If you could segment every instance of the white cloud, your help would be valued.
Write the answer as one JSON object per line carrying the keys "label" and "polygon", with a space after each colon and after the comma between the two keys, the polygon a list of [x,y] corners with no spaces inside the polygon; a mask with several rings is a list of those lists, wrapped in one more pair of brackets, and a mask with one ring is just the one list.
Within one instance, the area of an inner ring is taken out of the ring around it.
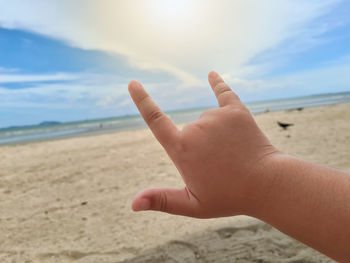
{"label": "white cloud", "polygon": [[62,73],[53,74],[45,75],[40,75],[20,74],[1,74],[1,70],[0,73],[0,83],[11,83],[32,82],[53,81],[59,81],[76,80],[80,78],[80,76],[72,74]]}
{"label": "white cloud", "polygon": [[7,73],[5,74],[11,73],[15,73],[19,71],[18,69],[12,69],[14,68],[9,69],[9,68],[0,67],[0,74],[3,74]]}
{"label": "white cloud", "polygon": [[[48,102],[52,103],[53,108],[56,102],[60,103],[65,102],[68,104],[87,104],[92,103],[113,93],[117,95],[127,94],[126,84],[125,82],[119,83],[114,76],[109,79],[105,77],[104,81],[100,80],[101,76],[95,75],[81,74],[83,75],[74,75],[74,77],[70,77],[56,78],[52,76],[31,76],[23,77],[22,80],[26,85],[27,81],[35,81],[35,84],[27,84],[26,88],[16,89],[11,89],[4,87],[0,88],[0,102],[2,106],[16,105],[16,107],[23,107],[22,102],[36,102],[37,106],[42,105],[46,106]],[[40,81],[46,81],[48,80],[54,80],[53,82],[47,83]],[[57,80],[68,80],[64,82],[54,82]],[[121,85],[125,87],[121,90]],[[66,76],[63,73],[62,76]]]}
{"label": "white cloud", "polygon": [[284,81],[286,89],[293,89],[297,91],[302,95],[306,94],[313,94],[335,92],[346,91],[350,91],[350,64],[342,59],[340,59],[339,63],[333,62],[333,65],[328,65],[327,67],[323,67],[309,70],[288,75],[282,78],[276,79],[279,81]]}
{"label": "white cloud", "polygon": [[[25,108],[40,108],[57,109],[75,107],[73,108],[85,107],[96,108],[96,106],[105,109],[114,109],[118,106],[123,107],[132,105],[132,101],[129,96],[127,88],[128,80],[117,75],[99,74],[77,74],[62,73],[54,75],[0,75],[0,84],[2,83],[3,87],[0,86],[0,103],[2,107]],[[169,85],[169,83],[157,82],[159,83],[147,82],[145,84],[150,91]],[[5,85],[10,83],[21,83],[23,88],[17,89],[6,88]],[[124,103],[119,103],[121,99]]]}
{"label": "white cloud", "polygon": [[[104,110],[118,109],[119,114],[124,114],[123,109],[133,109],[132,102],[127,91],[127,80],[113,75],[99,75],[89,74],[73,75],[61,73],[68,80],[64,82],[39,83],[54,77],[49,75],[23,77],[22,81],[35,80],[35,84],[22,89],[10,89],[0,86],[0,103],[2,107],[54,109],[83,108],[89,109],[97,107]],[[251,79],[234,77],[223,74],[224,79],[236,93],[246,100],[261,100],[270,98],[266,95],[271,93],[273,98],[313,94],[331,91],[335,92],[349,90],[350,76],[350,65],[348,59],[340,58],[320,68],[268,79],[256,78]],[[215,98],[209,86],[203,87],[194,87],[183,92],[180,87],[176,87],[171,83],[164,82],[158,83],[146,82],[144,84],[148,90],[161,107],[167,110],[177,108],[191,107],[216,104]],[[56,78],[57,81],[63,78]]]}
{"label": "white cloud", "polygon": [[350,55],[327,63],[316,69],[310,69],[277,77],[271,77],[268,79],[248,79],[233,77],[229,75],[224,75],[225,80],[235,92],[244,98],[247,98],[251,101],[255,101],[269,99],[276,99],[280,98],[310,95],[324,93],[350,91],[350,75],[347,73],[350,72]]}
{"label": "white cloud", "polygon": [[[176,76],[182,83],[182,87],[189,87],[206,85],[203,80],[210,69],[215,68],[220,72],[239,77],[245,77],[244,72],[251,72],[255,69],[251,67],[245,69],[244,65],[253,57],[266,50],[272,48],[289,39],[293,39],[296,47],[311,45],[314,36],[321,32],[307,26],[312,20],[328,12],[339,0],[333,0],[288,0],[284,1],[272,0],[264,1],[242,0],[236,1],[224,0],[220,1],[178,0],[183,5],[176,9],[179,14],[172,16],[166,9],[162,10],[157,9],[165,0],[140,1],[136,0],[123,1],[103,0],[99,1],[87,0],[58,0],[49,2],[42,0],[30,0],[26,1],[14,0],[0,2],[0,23],[4,26],[12,28],[25,28],[54,37],[63,39],[75,46],[88,49],[97,49],[125,55],[133,66],[144,69],[169,72]],[[261,66],[254,70],[262,70]]]}

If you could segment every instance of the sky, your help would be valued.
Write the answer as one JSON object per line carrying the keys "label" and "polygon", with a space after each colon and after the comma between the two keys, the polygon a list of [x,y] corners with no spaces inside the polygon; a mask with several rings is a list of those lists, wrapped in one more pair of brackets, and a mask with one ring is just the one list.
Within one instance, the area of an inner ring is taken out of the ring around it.
{"label": "sky", "polygon": [[50,1],[40,0],[0,0],[0,127],[35,124],[44,121],[70,121],[119,116],[138,113],[127,92],[127,83],[133,79],[139,80],[164,110],[168,110],[216,106],[216,101],[207,82],[207,75],[210,70],[217,70],[244,102],[274,99],[335,92],[350,91],[350,2],[345,0],[218,0],[98,0],[54,0]]}

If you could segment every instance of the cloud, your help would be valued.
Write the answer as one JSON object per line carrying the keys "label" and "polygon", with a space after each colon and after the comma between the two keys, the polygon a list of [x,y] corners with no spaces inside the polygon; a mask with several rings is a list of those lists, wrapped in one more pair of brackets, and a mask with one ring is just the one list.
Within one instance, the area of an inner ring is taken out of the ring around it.
{"label": "cloud", "polygon": [[[193,0],[185,1],[187,15],[181,14],[183,17],[162,16],[161,13],[167,10],[156,10],[163,0],[146,1],[141,4],[136,0],[123,1],[103,0],[99,1],[85,0],[70,1],[64,0],[50,2],[35,0],[25,1],[13,0],[9,2],[0,2],[0,22],[3,26],[11,28],[24,28],[53,37],[65,40],[72,45],[86,49],[97,49],[124,55],[132,66],[142,69],[169,72],[179,79],[181,88],[207,85],[203,80],[210,69],[215,68],[220,72],[236,76],[244,76],[243,72],[256,73],[253,68],[246,65],[252,58],[263,52],[289,40],[293,40],[293,48],[312,45],[313,37],[319,34],[322,30],[314,30],[315,26],[308,26],[313,20],[325,14],[341,1],[336,0],[310,1],[297,0],[279,1],[274,0],[262,1],[234,1],[224,0],[219,2]],[[255,70],[262,70],[262,66]]]}
{"label": "cloud", "polygon": [[273,76],[269,78],[264,78],[248,79],[233,77],[229,75],[224,75],[225,80],[235,92],[239,94],[244,100],[253,101],[284,98],[311,95],[323,93],[332,93],[349,91],[350,87],[350,75],[347,73],[350,72],[350,56],[346,56],[330,62],[326,63],[320,67],[283,75],[281,76]]}
{"label": "cloud", "polygon": [[19,71],[18,69],[11,69],[3,67],[0,67],[0,74],[4,74],[7,73],[5,74],[11,73],[15,73]]}
{"label": "cloud", "polygon": [[[13,89],[5,87],[0,88],[0,103],[4,106],[23,107],[23,103],[28,102],[35,102],[37,107],[46,107],[49,102],[51,107],[55,107],[56,103],[60,104],[65,103],[68,105],[74,104],[78,106],[83,104],[86,105],[93,103],[104,97],[108,97],[112,93],[119,95],[123,94],[127,94],[127,83],[116,76],[111,76],[107,79],[107,74],[103,76],[91,74],[73,74],[75,75],[61,73],[56,75],[18,75],[8,76],[2,79],[0,74],[0,83],[3,82],[7,83],[12,81],[19,82],[23,82],[24,87],[20,89]],[[123,90],[121,87],[123,85]]]}
{"label": "cloud", "polygon": [[[29,82],[33,82],[54,81],[61,81],[76,80],[80,78],[78,75],[64,73],[60,73],[47,75],[38,75],[18,74],[1,74],[1,70],[0,72],[0,84],[7,83],[14,83]],[[10,71],[4,71],[7,73]]]}
{"label": "cloud", "polygon": [[332,64],[328,64],[327,66],[315,69],[312,69],[287,75],[282,78],[276,80],[280,81],[284,80],[286,89],[293,89],[302,95],[307,94],[327,93],[334,92],[349,91],[350,87],[350,77],[348,73],[350,70],[350,63],[342,58],[337,62],[333,61]]}

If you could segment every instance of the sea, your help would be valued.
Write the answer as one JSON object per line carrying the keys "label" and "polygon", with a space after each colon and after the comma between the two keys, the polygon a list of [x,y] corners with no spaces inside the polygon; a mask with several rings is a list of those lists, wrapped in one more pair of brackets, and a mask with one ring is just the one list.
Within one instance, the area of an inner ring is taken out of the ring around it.
{"label": "sea", "polygon": [[[60,123],[52,121],[48,121],[37,125],[9,127],[0,129],[0,145],[13,145],[40,141],[92,135],[145,128],[147,126],[139,115],[124,116],[100,119],[78,121],[72,122]],[[245,103],[252,114],[257,114],[269,111],[276,111],[296,109],[300,110],[304,108],[326,105],[345,103],[350,103],[350,92],[342,92],[340,93],[335,93],[314,95],[292,98],[250,102]],[[189,109],[165,112],[176,124],[189,122],[198,119],[201,113],[208,108],[198,108],[194,109]]]}

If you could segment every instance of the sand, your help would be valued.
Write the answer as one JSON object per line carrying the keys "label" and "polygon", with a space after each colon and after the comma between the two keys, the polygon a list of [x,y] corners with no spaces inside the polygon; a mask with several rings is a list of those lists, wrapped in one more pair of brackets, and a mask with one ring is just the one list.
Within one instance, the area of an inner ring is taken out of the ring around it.
{"label": "sand", "polygon": [[[333,262],[327,258],[265,224],[255,219],[243,216],[206,220],[195,219],[153,212],[133,213],[130,208],[132,197],[141,189],[152,186],[165,186],[174,187],[183,186],[178,173],[160,146],[148,130],[138,130],[117,133],[13,146],[0,147],[0,262],[264,262]],[[350,172],[350,104],[341,104],[291,111],[271,112],[255,116],[259,125],[270,139],[280,150],[305,159],[345,170]],[[294,126],[285,131],[277,126],[276,121],[293,122]]]}

